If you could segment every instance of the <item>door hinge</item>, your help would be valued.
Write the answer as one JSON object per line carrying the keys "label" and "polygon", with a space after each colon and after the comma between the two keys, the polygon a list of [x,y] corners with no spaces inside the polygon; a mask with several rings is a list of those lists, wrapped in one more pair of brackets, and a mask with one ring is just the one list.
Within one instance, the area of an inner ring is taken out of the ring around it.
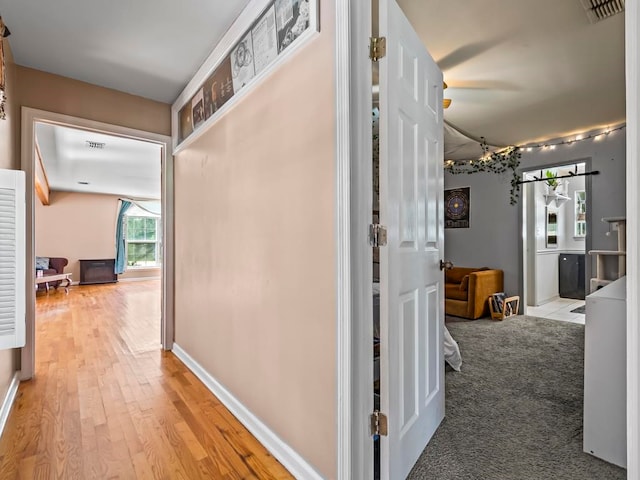
{"label": "door hinge", "polygon": [[369,224],[369,242],[371,246],[375,247],[386,246],[387,242],[387,232],[386,227],[379,224]]}
{"label": "door hinge", "polygon": [[377,62],[380,59],[386,57],[386,37],[370,37],[370,58],[373,62]]}
{"label": "door hinge", "polygon": [[388,429],[387,416],[376,409],[370,416],[370,421],[371,435],[388,436]]}

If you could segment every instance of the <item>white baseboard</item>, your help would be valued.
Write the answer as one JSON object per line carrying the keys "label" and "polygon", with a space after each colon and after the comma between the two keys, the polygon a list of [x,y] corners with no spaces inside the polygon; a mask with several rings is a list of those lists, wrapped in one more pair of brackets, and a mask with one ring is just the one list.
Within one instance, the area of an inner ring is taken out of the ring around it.
{"label": "white baseboard", "polygon": [[19,373],[16,371],[9,386],[7,393],[0,409],[0,437],[1,437],[12,407],[15,400],[18,389],[19,383]]}
{"label": "white baseboard", "polygon": [[159,280],[163,277],[159,276],[154,276],[150,277],[140,277],[124,278],[120,277],[118,278],[118,282],[133,282],[142,281],[155,280]]}
{"label": "white baseboard", "polygon": [[214,378],[196,361],[174,342],[172,351],[204,384],[225,406],[257,439],[296,479],[322,480],[322,476],[294,450],[277,436],[272,430],[250,411],[221,384]]}
{"label": "white baseboard", "polygon": [[[119,277],[117,282],[107,282],[109,283],[132,282],[142,281],[155,280],[161,280],[162,276],[155,276],[151,277],[139,277],[125,278]],[[78,286],[80,285],[80,281],[72,281],[70,286]],[[94,284],[90,284],[88,285],[92,285]]]}

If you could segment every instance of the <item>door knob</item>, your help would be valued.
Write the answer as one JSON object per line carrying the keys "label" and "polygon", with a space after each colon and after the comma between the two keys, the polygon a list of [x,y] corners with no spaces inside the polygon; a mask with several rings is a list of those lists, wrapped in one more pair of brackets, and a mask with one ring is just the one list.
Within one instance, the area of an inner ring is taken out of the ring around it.
{"label": "door knob", "polygon": [[440,270],[448,270],[452,268],[453,268],[453,263],[449,261],[446,261],[440,260]]}

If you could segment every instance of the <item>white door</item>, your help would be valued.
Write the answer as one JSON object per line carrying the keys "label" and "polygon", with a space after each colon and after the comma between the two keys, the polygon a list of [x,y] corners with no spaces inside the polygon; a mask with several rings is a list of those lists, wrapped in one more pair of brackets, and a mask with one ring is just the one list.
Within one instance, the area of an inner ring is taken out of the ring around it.
{"label": "white door", "polygon": [[380,36],[386,37],[386,56],[379,61],[380,81],[380,223],[388,228],[388,243],[381,251],[381,411],[388,415],[388,436],[381,439],[381,473],[383,479],[404,480],[444,417],[444,384],[443,333],[444,281],[439,266],[443,251],[443,159],[442,74],[394,0],[379,0]]}

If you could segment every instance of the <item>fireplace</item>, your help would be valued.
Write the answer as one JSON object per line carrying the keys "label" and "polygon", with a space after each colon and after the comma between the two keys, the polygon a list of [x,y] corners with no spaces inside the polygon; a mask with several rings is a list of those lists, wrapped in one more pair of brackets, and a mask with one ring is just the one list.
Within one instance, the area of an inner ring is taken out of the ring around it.
{"label": "fireplace", "polygon": [[114,273],[115,259],[94,259],[92,260],[80,260],[80,285],[92,284],[111,283],[117,282],[117,274]]}

